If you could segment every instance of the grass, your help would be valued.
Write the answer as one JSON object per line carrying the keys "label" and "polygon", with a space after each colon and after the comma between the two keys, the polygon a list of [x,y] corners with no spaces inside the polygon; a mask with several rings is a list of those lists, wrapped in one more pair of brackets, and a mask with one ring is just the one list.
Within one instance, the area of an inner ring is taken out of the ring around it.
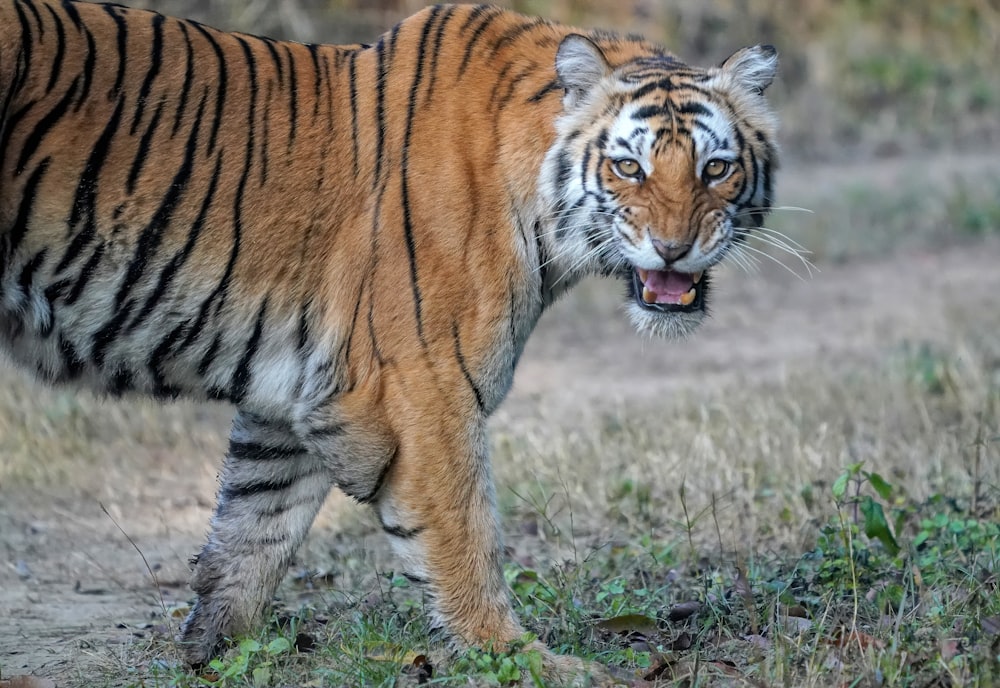
{"label": "grass", "polygon": [[[577,415],[494,423],[494,460],[509,558],[506,575],[525,626],[554,649],[616,667],[625,674],[680,686],[985,686],[1000,683],[1000,350],[998,313],[979,313],[974,320],[955,321],[951,336],[932,341],[887,341],[881,360],[793,372],[772,382],[746,381],[677,394],[656,408],[601,406]],[[171,638],[186,608],[175,599],[151,628],[115,652],[90,649],[102,668],[66,684],[88,686],[251,687],[373,685],[508,685],[517,677],[529,682],[535,659],[528,653],[451,653],[446,639],[428,628],[423,595],[400,576],[368,516],[350,512],[338,522],[345,535],[317,534],[281,590],[276,616],[256,637],[243,639],[206,674],[187,673]],[[0,484],[12,492],[155,495],[146,473],[212,473],[223,448],[228,411],[211,407],[141,403],[97,404],[90,395],[39,388],[11,375],[0,393]],[[996,230],[998,178],[993,167],[934,178],[914,175],[879,186],[847,173],[811,192],[791,190],[791,202],[813,207],[815,215],[775,215],[775,220],[817,254],[819,263],[875,256],[890,250],[972,241]],[[580,313],[604,312],[586,290],[577,301]]]}
{"label": "grass", "polygon": [[[994,320],[947,350],[927,343],[903,344],[870,368],[797,374],[780,383],[750,385],[681,397],[656,413],[634,408],[598,412],[568,432],[498,432],[495,443],[500,500],[511,555],[506,572],[521,617],[532,633],[557,650],[618,667],[627,675],[655,677],[663,686],[990,686],[1000,682],[1000,355]],[[284,586],[275,619],[256,637],[242,640],[207,672],[194,676],[181,668],[168,630],[130,647],[107,670],[107,685],[148,686],[412,686],[430,678],[435,685],[513,685],[518,678],[530,680],[531,654],[449,653],[446,639],[428,629],[422,594],[384,562],[336,565],[329,574],[296,576]]]}

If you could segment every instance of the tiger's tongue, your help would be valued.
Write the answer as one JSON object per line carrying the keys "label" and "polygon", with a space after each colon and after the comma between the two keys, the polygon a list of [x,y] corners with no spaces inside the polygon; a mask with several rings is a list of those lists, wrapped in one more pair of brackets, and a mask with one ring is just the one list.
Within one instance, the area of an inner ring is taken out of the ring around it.
{"label": "tiger's tongue", "polygon": [[694,275],[670,270],[651,270],[640,272],[640,276],[646,289],[655,295],[655,303],[680,304],[682,297],[694,287]]}

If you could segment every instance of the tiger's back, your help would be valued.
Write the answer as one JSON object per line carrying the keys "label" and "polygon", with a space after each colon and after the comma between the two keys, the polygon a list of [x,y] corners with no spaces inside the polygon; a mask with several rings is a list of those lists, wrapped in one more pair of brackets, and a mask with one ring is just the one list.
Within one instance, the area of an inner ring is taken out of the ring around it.
{"label": "tiger's back", "polygon": [[503,399],[529,333],[548,304],[586,273],[624,278],[632,316],[642,331],[685,334],[700,322],[708,295],[708,272],[766,211],[772,195],[774,121],[762,97],[776,66],[773,49],[745,48],[717,69],[694,69],[644,41],[572,29],[487,6],[435,5],[406,20],[371,45],[323,46],[274,41],[117,6],[49,0],[0,0],[0,345],[20,364],[52,382],[74,382],[114,394],[131,392],[228,400],[238,408],[209,541],[197,561],[192,585],[199,598],[182,631],[192,662],[207,661],[225,637],[249,628],[262,611],[331,485],[372,504],[413,580],[432,586],[438,618],[465,642],[510,641],[521,635],[504,584],[484,421]]}

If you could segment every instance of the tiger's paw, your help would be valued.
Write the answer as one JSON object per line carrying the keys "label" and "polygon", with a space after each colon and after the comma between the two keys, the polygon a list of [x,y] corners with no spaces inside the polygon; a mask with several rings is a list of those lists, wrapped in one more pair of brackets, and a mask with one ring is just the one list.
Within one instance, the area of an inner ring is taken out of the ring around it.
{"label": "tiger's paw", "polygon": [[[539,678],[545,686],[563,686],[567,688],[602,688],[644,686],[649,684],[624,672],[615,671],[598,663],[573,656],[555,654],[541,643],[536,641],[525,648],[525,652],[536,651],[541,655],[541,669]],[[537,684],[534,677],[528,672],[523,672],[521,686],[534,688]]]}

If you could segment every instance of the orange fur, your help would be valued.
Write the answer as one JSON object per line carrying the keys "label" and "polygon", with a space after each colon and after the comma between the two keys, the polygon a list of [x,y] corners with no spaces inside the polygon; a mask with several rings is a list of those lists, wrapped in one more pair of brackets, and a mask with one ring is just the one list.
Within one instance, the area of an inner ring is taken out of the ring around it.
{"label": "orange fur", "polygon": [[[372,504],[415,576],[432,586],[438,618],[464,643],[510,642],[523,632],[507,598],[484,421],[505,396],[526,339],[545,306],[581,276],[592,272],[621,276],[637,291],[649,270],[675,281],[690,278],[700,300],[708,297],[700,273],[722,258],[745,216],[759,219],[771,201],[774,124],[760,94],[773,77],[773,51],[748,48],[717,69],[692,69],[642,40],[574,30],[495,8],[444,5],[420,11],[369,46],[311,46],[227,33],[144,11],[54,0],[1,0],[0,22],[0,340],[12,358],[54,382],[76,382],[110,392],[229,399],[239,410],[210,541],[197,563],[193,585],[200,599],[183,632],[192,662],[207,661],[224,637],[246,630],[263,609],[330,484]],[[665,290],[662,303],[631,305],[642,330],[684,333],[700,320],[704,303],[680,307]],[[732,175],[717,183],[699,171],[726,134]],[[643,160],[642,176],[621,176],[615,154]],[[643,130],[612,156],[609,136],[624,139],[631,121]],[[705,256],[683,257],[692,245]]]}

